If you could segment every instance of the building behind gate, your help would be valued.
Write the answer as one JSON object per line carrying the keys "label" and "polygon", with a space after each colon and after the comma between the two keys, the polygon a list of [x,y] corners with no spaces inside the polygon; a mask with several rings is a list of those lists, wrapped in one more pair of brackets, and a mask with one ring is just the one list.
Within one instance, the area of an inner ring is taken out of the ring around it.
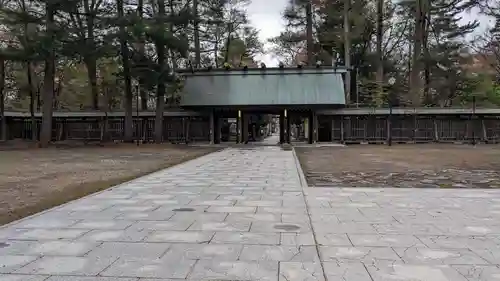
{"label": "building behind gate", "polygon": [[[187,71],[180,72],[185,78],[185,85],[181,100],[180,108],[165,110],[163,140],[176,143],[193,142],[219,143],[225,141],[244,143],[258,135],[260,122],[269,122],[267,116],[274,116],[279,120],[280,142],[305,141],[310,143],[319,142],[351,143],[422,142],[473,142],[496,143],[500,141],[500,109],[468,108],[346,108],[342,75],[348,70],[342,68],[322,67],[305,67],[301,68],[259,68],[228,70],[222,69]],[[123,140],[124,112],[54,112],[53,140],[77,139],[82,140],[101,140],[105,127],[112,140]],[[28,113],[5,112],[8,139],[31,139],[33,132],[37,135],[41,121],[40,113],[35,114],[36,121],[33,127]],[[153,140],[154,112],[140,112],[134,115],[134,139],[148,141]],[[231,139],[224,136],[226,131],[236,135]],[[225,129],[233,121],[235,129]]]}

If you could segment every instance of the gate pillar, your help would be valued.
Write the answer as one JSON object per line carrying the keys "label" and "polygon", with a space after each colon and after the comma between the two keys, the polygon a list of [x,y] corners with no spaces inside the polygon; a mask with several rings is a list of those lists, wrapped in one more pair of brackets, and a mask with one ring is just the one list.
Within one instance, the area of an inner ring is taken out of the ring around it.
{"label": "gate pillar", "polygon": [[307,120],[308,126],[308,143],[311,144],[314,142],[314,120],[312,111],[310,112],[309,112]]}
{"label": "gate pillar", "polygon": [[214,144],[214,143],[215,137],[214,139],[215,133],[215,123],[214,125],[215,120],[214,116],[214,112],[213,109],[210,113],[209,120],[209,130],[210,144]]}
{"label": "gate pillar", "polygon": [[285,108],[284,112],[284,116],[285,132],[285,139],[286,143],[290,144],[291,140],[291,125],[290,118],[289,118],[287,110]]}
{"label": "gate pillar", "polygon": [[215,124],[214,127],[215,128],[214,135],[214,140],[215,144],[220,144],[221,140],[221,119],[219,115],[220,114],[215,114],[214,119]]}
{"label": "gate pillar", "polygon": [[319,125],[318,118],[315,111],[313,109],[311,116],[312,116],[312,120],[313,136],[312,142],[315,143],[317,143],[318,139],[318,131]]}
{"label": "gate pillar", "polygon": [[279,134],[280,132],[279,139],[279,143],[282,144],[286,141],[284,139],[285,137],[285,132],[284,134],[285,129],[285,125],[284,122],[285,118],[284,117],[284,113],[282,112],[280,112],[279,119]]}
{"label": "gate pillar", "polygon": [[236,134],[236,142],[237,144],[242,142],[242,114],[241,110],[238,110],[237,116],[237,120],[236,125],[237,125]]}
{"label": "gate pillar", "polygon": [[249,116],[250,118],[249,114],[242,114],[242,143],[248,143],[249,137]]}

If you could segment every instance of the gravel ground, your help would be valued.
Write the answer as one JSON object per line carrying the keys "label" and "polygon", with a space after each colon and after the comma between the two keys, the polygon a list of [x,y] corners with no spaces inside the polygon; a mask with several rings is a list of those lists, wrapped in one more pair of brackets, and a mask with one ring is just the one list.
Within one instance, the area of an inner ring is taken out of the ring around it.
{"label": "gravel ground", "polygon": [[397,145],[392,147],[377,145],[357,145],[342,147],[296,148],[297,153],[309,184],[314,186],[351,187],[400,187],[423,188],[500,188],[500,146],[487,145],[477,146],[429,144],[430,145]]}
{"label": "gravel ground", "polygon": [[117,144],[104,147],[93,147],[8,150],[0,151],[0,224],[14,220],[66,202],[151,172],[164,168],[213,152],[214,148],[199,148],[183,146],[163,145],[149,145]]}

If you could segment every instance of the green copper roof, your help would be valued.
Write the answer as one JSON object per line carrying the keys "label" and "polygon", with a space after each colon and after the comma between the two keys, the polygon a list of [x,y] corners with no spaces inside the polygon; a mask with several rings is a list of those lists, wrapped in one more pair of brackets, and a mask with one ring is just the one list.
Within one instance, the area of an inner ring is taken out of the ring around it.
{"label": "green copper roof", "polygon": [[344,105],[345,101],[343,81],[340,73],[346,69],[316,68],[293,69],[266,68],[268,69],[231,70],[227,71],[219,69],[208,71],[185,72],[186,80],[181,101],[181,106],[216,106],[263,105]]}

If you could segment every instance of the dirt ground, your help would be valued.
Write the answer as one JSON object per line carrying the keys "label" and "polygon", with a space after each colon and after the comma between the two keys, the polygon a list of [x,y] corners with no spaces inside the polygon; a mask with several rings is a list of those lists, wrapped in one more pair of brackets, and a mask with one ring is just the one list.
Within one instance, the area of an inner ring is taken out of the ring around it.
{"label": "dirt ground", "polygon": [[405,187],[448,188],[500,188],[500,146],[488,145],[479,145],[475,147],[465,145],[429,144],[427,145],[395,145],[391,147],[379,145],[355,145],[343,147],[296,148],[297,153],[309,185],[320,186],[355,187],[378,187],[382,186]]}
{"label": "dirt ground", "polygon": [[99,191],[120,183],[206,154],[216,150],[212,148],[208,148],[167,145],[155,145],[149,144],[137,146],[133,144],[111,144],[105,147],[54,148],[44,149],[11,149],[0,151],[0,225],[83,196]]}

